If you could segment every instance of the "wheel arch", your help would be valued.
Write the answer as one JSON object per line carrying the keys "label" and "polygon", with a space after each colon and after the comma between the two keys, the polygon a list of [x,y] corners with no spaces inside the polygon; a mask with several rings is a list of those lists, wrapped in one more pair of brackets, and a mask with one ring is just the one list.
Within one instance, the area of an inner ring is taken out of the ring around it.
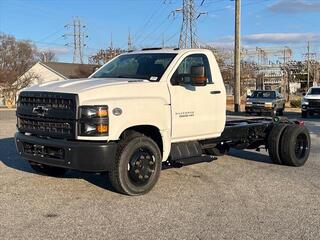
{"label": "wheel arch", "polygon": [[151,138],[154,142],[155,141],[159,148],[161,152],[162,156],[162,161],[164,161],[168,158],[171,146],[171,144],[168,132],[170,131],[166,130],[161,130],[157,127],[153,125],[145,124],[143,125],[137,125],[131,126],[122,131],[122,132],[119,137],[119,141],[120,140],[126,137],[126,136],[130,131],[134,131],[142,134],[146,136]]}

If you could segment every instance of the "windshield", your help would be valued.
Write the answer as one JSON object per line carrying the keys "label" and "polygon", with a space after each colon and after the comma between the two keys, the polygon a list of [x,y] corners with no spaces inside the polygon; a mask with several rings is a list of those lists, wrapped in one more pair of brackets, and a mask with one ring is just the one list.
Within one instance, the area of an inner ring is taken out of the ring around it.
{"label": "windshield", "polygon": [[309,95],[320,95],[320,88],[311,88],[311,89],[308,94]]}
{"label": "windshield", "polygon": [[276,95],[274,91],[254,91],[250,97],[251,98],[260,98],[271,99],[275,99],[276,97]]}
{"label": "windshield", "polygon": [[154,81],[159,81],[168,66],[177,54],[159,53],[147,53],[145,54],[132,54],[122,55],[116,58],[104,66],[95,73],[91,78],[125,78],[144,79]]}

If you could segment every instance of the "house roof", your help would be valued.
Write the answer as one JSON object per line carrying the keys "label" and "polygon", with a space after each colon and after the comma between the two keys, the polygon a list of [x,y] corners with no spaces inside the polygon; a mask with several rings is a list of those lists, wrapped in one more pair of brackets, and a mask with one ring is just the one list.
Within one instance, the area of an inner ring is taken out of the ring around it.
{"label": "house roof", "polygon": [[76,64],[72,63],[54,62],[40,62],[40,64],[52,71],[53,71],[62,77],[67,79],[82,78],[86,78],[92,74],[99,66],[98,65],[88,64]]}

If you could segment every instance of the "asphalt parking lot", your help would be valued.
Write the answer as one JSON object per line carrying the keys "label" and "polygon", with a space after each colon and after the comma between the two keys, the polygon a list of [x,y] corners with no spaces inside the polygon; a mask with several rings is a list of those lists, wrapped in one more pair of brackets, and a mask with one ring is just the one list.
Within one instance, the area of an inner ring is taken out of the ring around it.
{"label": "asphalt parking lot", "polygon": [[[105,176],[71,171],[63,178],[55,178],[38,175],[17,155],[13,140],[15,129],[15,120],[13,112],[0,113],[0,239],[320,239],[320,115],[304,120],[312,135],[312,154],[304,167],[298,168],[274,165],[270,161],[265,151],[257,152],[232,150],[230,154],[210,163],[203,163],[178,169],[173,168],[162,171],[160,180],[154,190],[147,195],[136,197],[128,197],[113,192]],[[300,118],[297,113],[288,113],[289,118]]]}

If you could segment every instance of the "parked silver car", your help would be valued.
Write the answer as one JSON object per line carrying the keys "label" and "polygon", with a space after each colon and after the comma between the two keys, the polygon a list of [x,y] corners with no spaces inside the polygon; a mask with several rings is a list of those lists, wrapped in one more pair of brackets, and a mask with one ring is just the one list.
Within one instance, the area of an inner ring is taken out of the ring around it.
{"label": "parked silver car", "polygon": [[285,102],[286,102],[284,98],[280,93],[276,91],[264,90],[255,90],[251,95],[247,97],[245,110],[247,114],[250,114],[255,113],[259,115],[266,114],[273,116],[279,115],[282,116],[284,112],[285,106]]}

